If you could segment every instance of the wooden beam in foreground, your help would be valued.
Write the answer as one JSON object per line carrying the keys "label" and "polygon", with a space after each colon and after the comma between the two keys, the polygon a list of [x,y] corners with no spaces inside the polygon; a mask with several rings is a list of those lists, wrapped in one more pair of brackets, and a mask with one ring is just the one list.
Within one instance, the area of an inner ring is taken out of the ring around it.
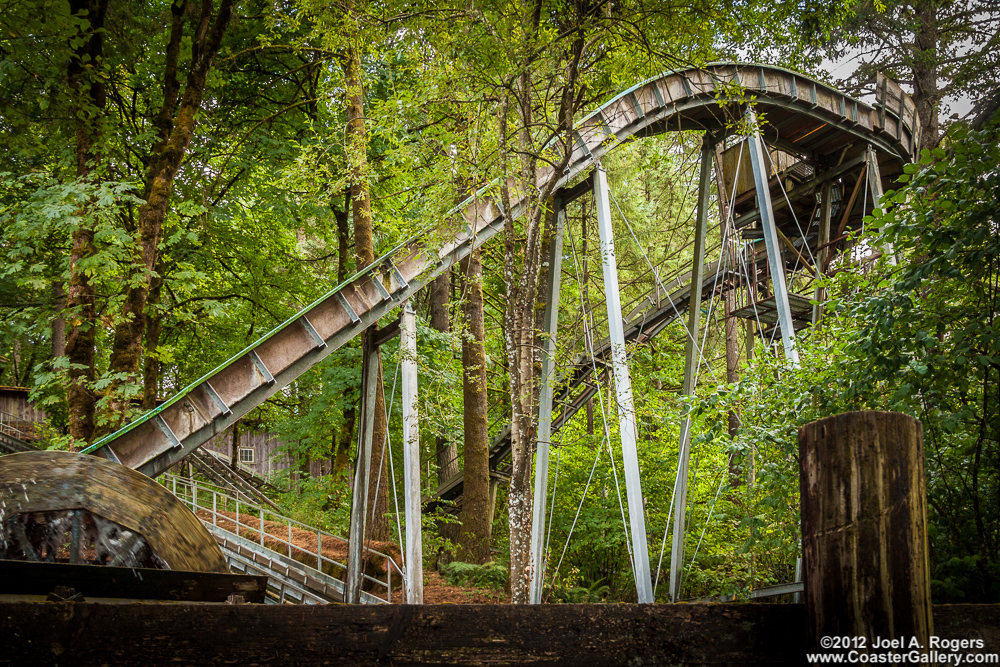
{"label": "wooden beam in foreground", "polygon": [[[160,665],[435,665],[567,664],[572,665],[802,665],[806,663],[806,605],[782,604],[420,605],[240,605],[171,603],[103,604],[63,602],[0,602],[0,665],[114,665],[118,667]],[[934,605],[935,634],[948,639],[977,638],[985,642],[979,653],[1000,653],[1000,605]]]}
{"label": "wooden beam in foreground", "polygon": [[[805,665],[806,621],[804,605],[781,604],[569,605],[342,605],[300,606],[161,603],[121,604],[0,602],[0,665],[114,665],[118,667],[160,665],[395,665],[472,664],[663,665]],[[934,607],[935,634],[948,639],[979,638],[985,641],[981,654],[1000,651],[1000,605],[939,605]]]}
{"label": "wooden beam in foreground", "polygon": [[165,600],[191,602],[225,602],[230,595],[240,595],[247,603],[264,603],[267,583],[267,576],[123,567],[117,567],[76,564],[0,560],[0,595],[46,596],[60,586],[71,588],[85,598],[112,598],[134,600]]}
{"label": "wooden beam in foreground", "polygon": [[0,665],[142,665],[299,665],[536,664],[611,665],[615,664],[762,665],[791,665],[801,663],[806,625],[801,605],[643,605],[326,605],[322,606],[44,603],[13,602],[0,605]]}

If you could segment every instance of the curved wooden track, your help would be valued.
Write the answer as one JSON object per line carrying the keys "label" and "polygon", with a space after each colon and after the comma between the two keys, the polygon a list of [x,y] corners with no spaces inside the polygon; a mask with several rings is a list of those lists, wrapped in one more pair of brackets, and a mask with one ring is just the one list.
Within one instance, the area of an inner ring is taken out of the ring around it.
{"label": "curved wooden track", "polygon": [[[12,454],[0,457],[0,528],[5,558],[20,557],[29,560],[43,559],[55,560],[69,541],[76,543],[67,559],[73,562],[100,562],[115,558],[114,547],[135,548],[139,546],[116,527],[123,528],[142,537],[165,569],[204,572],[229,572],[226,562],[215,540],[194,514],[165,488],[138,472],[96,457],[66,452],[44,451]],[[100,528],[99,524],[111,523],[113,535],[107,539],[92,539],[89,544],[83,532],[94,533]],[[72,517],[65,513],[86,512],[87,525],[72,529]],[[91,556],[79,558],[80,543]]]}

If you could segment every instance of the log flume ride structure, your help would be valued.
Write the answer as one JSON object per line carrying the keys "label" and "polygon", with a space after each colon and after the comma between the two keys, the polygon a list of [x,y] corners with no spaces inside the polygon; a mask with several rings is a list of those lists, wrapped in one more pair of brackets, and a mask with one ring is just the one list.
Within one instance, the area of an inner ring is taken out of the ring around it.
{"label": "log flume ride structure", "polygon": [[[452,212],[453,216],[402,243],[170,399],[78,454],[28,452],[0,457],[0,559],[60,560],[59,554],[44,545],[55,539],[51,530],[72,534],[86,552],[86,534],[101,536],[105,564],[116,563],[125,551],[163,568],[218,573],[226,568],[213,540],[164,487],[146,480],[159,476],[353,338],[370,329],[435,278],[503,230],[505,218],[522,215],[522,201],[512,196],[510,211],[499,205],[499,182],[482,187]],[[625,141],[679,130],[703,134],[700,199],[707,203],[711,158],[720,144],[742,133],[752,162],[758,148],[794,167],[779,175],[754,161],[754,182],[742,187],[737,172],[728,184],[735,230],[767,240],[767,252],[751,258],[751,266],[768,265],[771,276],[782,275],[806,253],[821,257],[846,246],[849,231],[860,228],[865,211],[856,194],[868,189],[875,200],[913,159],[921,138],[914,103],[892,82],[880,77],[876,104],[870,105],[796,72],[757,64],[721,63],[665,73],[626,90],[576,124],[572,154],[564,174],[542,170],[537,185],[556,179],[554,202],[558,208],[607,185],[599,160]],[[657,288],[622,326],[623,341],[644,343],[706,299],[749,278],[734,267],[706,266],[697,254],[689,276],[670,293]],[[566,422],[593,395],[593,360],[614,361],[614,339],[579,360],[558,383],[545,410],[561,404],[561,414],[547,417],[553,431]],[[770,302],[758,304],[792,354],[790,342],[803,317],[789,297],[785,280],[773,280]],[[494,438],[490,465],[497,470],[510,452],[509,431]],[[438,489],[438,496],[451,500],[461,496],[461,473]],[[779,245],[778,236],[797,240]]]}

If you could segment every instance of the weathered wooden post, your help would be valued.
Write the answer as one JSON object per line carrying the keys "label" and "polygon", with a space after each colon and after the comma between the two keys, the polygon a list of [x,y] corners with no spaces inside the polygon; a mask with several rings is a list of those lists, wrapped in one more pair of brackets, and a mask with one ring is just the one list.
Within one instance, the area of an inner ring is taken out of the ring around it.
{"label": "weathered wooden post", "polygon": [[[927,648],[933,633],[927,536],[927,504],[921,422],[900,413],[868,411],[840,414],[808,424],[799,429],[802,536],[810,651],[885,653],[872,647],[878,637],[884,640],[903,639],[902,649]],[[836,638],[853,637],[849,646],[832,646]]]}

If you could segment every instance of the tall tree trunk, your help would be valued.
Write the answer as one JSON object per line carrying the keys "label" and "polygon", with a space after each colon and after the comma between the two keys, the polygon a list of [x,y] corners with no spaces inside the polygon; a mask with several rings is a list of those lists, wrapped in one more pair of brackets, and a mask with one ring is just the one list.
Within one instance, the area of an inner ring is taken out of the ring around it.
{"label": "tall tree trunk", "polygon": [[[526,242],[522,247],[510,216],[505,219],[505,247],[504,280],[508,288],[507,307],[504,314],[504,333],[507,356],[511,410],[511,449],[512,469],[508,497],[508,516],[510,540],[509,584],[511,603],[528,603],[531,577],[530,564],[530,532],[532,507],[531,476],[534,435],[531,421],[534,411],[533,401],[535,380],[533,376],[534,305],[538,282],[539,249],[537,240],[540,217],[533,209],[537,207],[533,202],[521,208],[530,212],[524,217]],[[530,127],[530,103],[522,106],[522,122]],[[503,210],[512,210],[508,189],[503,186]],[[506,108],[501,115],[501,141],[506,143]],[[517,258],[524,258],[518,278],[515,264]],[[529,90],[522,77],[521,89],[526,97]],[[508,147],[501,145],[501,155]]]}
{"label": "tall tree trunk", "polygon": [[160,365],[158,353],[163,315],[155,310],[160,301],[162,288],[162,280],[159,275],[155,275],[152,282],[149,300],[150,309],[154,311],[148,317],[145,335],[146,341],[146,353],[143,366],[143,393],[142,406],[144,410],[150,410],[155,407],[158,396]]}
{"label": "tall tree trunk", "polygon": [[237,419],[233,424],[231,428],[231,450],[230,467],[234,472],[238,470],[239,454],[241,435],[241,430],[240,428],[241,420]]}
{"label": "tall tree trunk", "polygon": [[66,293],[61,282],[55,282],[51,288],[53,300],[52,306],[54,314],[51,323],[51,336],[50,340],[51,356],[53,361],[66,355],[66,320],[64,315],[64,311],[66,307]]}
{"label": "tall tree trunk", "polygon": [[[353,404],[343,409],[343,421],[339,429],[332,437],[333,442],[331,464],[331,474],[337,475],[348,467],[351,452],[354,440],[354,431],[356,420],[356,409]],[[338,257],[337,280],[338,284],[344,283],[349,273],[350,259],[350,231],[351,187],[347,186],[343,194],[344,206],[342,211],[333,206],[333,211],[337,226],[338,244]]]}
{"label": "tall tree trunk", "polygon": [[941,95],[938,83],[938,65],[940,56],[937,52],[938,46],[938,13],[936,0],[918,0],[912,4],[917,22],[917,31],[914,37],[914,51],[912,55],[913,93],[913,100],[920,118],[921,130],[920,148],[930,150],[937,146],[940,138],[940,129],[938,111]]}
{"label": "tall tree trunk", "polygon": [[[358,50],[352,45],[345,52],[342,60],[345,77],[345,87],[347,106],[347,150],[350,175],[356,257],[358,271],[374,262],[373,224],[368,180],[367,137],[364,115],[362,71]],[[369,474],[369,486],[366,531],[366,540],[387,541],[390,536],[390,523],[387,515],[388,505],[388,475],[385,449],[386,431],[386,416],[381,361],[379,360],[379,380],[376,395],[372,456]],[[374,335],[374,330],[369,330],[364,336]]]}
{"label": "tall tree trunk", "polygon": [[[172,8],[173,20],[164,73],[164,100],[155,122],[160,136],[149,157],[144,196],[146,200],[138,212],[139,247],[134,270],[141,278],[128,290],[124,304],[121,323],[116,327],[110,362],[111,371],[133,377],[138,374],[142,351],[142,343],[146,322],[146,307],[150,286],[154,277],[162,228],[176,175],[192,139],[209,72],[229,24],[235,0],[221,0],[213,23],[213,0],[202,0],[201,11],[192,41],[192,54],[184,92],[178,105],[177,61],[183,30],[184,0],[175,0]],[[125,403],[114,400],[108,426],[115,429],[125,416]],[[111,389],[117,391],[118,385]]]}
{"label": "tall tree trunk", "polygon": [[[730,284],[724,295],[727,384],[739,382],[739,332],[738,319],[732,314],[738,309],[737,298],[737,284]],[[731,266],[737,266],[737,247],[734,229],[727,237],[729,210],[729,198],[722,167],[722,145],[715,145],[714,156],[714,170],[716,179],[720,226],[720,237],[727,239],[723,250]],[[729,465],[730,485],[736,487],[742,483],[737,458],[731,455]],[[729,410],[728,415],[728,432],[731,440],[736,438],[740,422],[739,416],[735,410]]]}
{"label": "tall tree trunk", "polygon": [[[532,573],[530,567],[530,537],[532,506],[532,461],[535,443],[534,415],[537,378],[535,371],[535,303],[538,289],[541,252],[541,225],[546,209],[536,193],[524,196],[522,209],[529,213],[522,218],[524,242],[520,242],[512,219],[506,217],[504,238],[505,248],[504,277],[509,289],[504,321],[511,405],[511,479],[508,494],[508,516],[510,540],[510,594],[512,603],[528,603]],[[519,181],[529,183],[535,182],[537,161],[532,155],[532,138],[527,128],[532,127],[531,80],[526,68],[517,81],[520,128],[517,137],[521,160]],[[508,189],[502,187],[503,210],[512,210]],[[502,113],[502,140],[506,142],[506,113]],[[522,259],[519,273],[515,262]],[[503,145],[500,153],[506,152],[507,147]]]}
{"label": "tall tree trunk", "polygon": [[[508,516],[510,540],[510,598],[512,603],[528,603],[531,579],[530,539],[532,512],[532,463],[536,435],[533,423],[536,413],[535,397],[538,380],[535,364],[535,311],[543,242],[542,225],[548,215],[555,183],[554,174],[560,174],[567,167],[572,150],[572,121],[575,110],[578,71],[584,45],[583,32],[580,27],[560,70],[564,78],[561,87],[556,131],[563,157],[548,173],[549,177],[540,183],[539,154],[532,132],[536,127],[533,72],[536,39],[540,22],[541,2],[535,2],[523,15],[524,59],[518,76],[504,98],[500,119],[501,199],[503,210],[512,211],[508,161],[510,153],[520,156],[518,180],[521,187],[521,231],[516,230],[512,219],[505,217],[504,240],[504,280],[508,287],[507,307],[503,318],[511,404],[511,479],[508,491]],[[508,147],[508,113],[511,100],[517,113],[516,150]]]}
{"label": "tall tree trunk", "polygon": [[[77,441],[90,442],[94,435],[96,399],[93,389],[95,374],[96,311],[94,286],[80,264],[95,254],[94,231],[85,207],[78,213],[82,225],[72,233],[70,260],[70,275],[65,303],[70,314],[70,325],[64,350],[69,362],[69,381],[67,400],[70,435]],[[71,107],[75,125],[76,143],[76,176],[82,180],[90,176],[98,159],[99,123],[106,101],[105,85],[101,76],[92,76],[102,68],[104,24],[109,0],[71,0],[71,13],[90,22],[89,34],[83,43],[75,49],[68,67],[68,82],[73,101]]]}
{"label": "tall tree trunk", "polygon": [[[450,330],[450,312],[449,308],[450,284],[450,273],[446,272],[435,279],[430,286],[430,298],[429,302],[430,318],[430,327],[444,334]],[[457,447],[454,441],[444,436],[438,435],[436,442],[437,479],[439,486],[444,484],[458,473]]]}
{"label": "tall tree trunk", "polygon": [[462,507],[460,515],[459,558],[467,562],[482,564],[490,560],[490,501],[489,446],[488,436],[484,308],[482,288],[482,263],[479,249],[461,261],[461,266],[465,287],[466,299],[463,308],[467,333],[462,342],[464,423],[464,481]]}

